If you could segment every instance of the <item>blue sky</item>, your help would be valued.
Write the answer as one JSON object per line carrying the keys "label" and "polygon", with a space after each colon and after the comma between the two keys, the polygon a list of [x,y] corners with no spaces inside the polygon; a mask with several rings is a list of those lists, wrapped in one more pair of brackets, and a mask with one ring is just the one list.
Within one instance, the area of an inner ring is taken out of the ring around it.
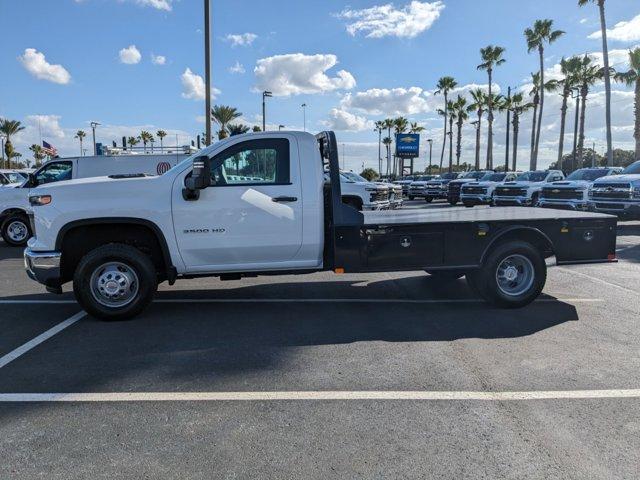
{"label": "blue sky", "polygon": [[[371,121],[400,113],[428,127],[423,137],[433,137],[439,145],[442,130],[435,111],[442,99],[431,94],[439,76],[453,75],[461,86],[487,84],[486,75],[475,68],[479,61],[479,48],[491,43],[506,47],[507,63],[496,71],[496,82],[504,92],[507,86],[524,89],[530,72],[537,68],[537,56],[527,54],[522,31],[538,18],[552,18],[567,34],[547,50],[546,59],[550,73],[563,55],[600,52],[600,40],[590,35],[600,29],[595,5],[578,9],[576,1],[538,0],[450,0],[423,2],[403,0],[387,4],[381,1],[251,1],[213,2],[213,82],[219,91],[214,102],[238,107],[246,123],[261,123],[259,89],[268,88],[278,95],[268,101],[267,123],[302,129],[302,103],[307,103],[307,127],[311,132],[334,127],[345,146],[348,169],[377,164],[377,136],[371,131]],[[88,121],[99,120],[98,140],[107,142],[125,135],[137,135],[142,127],[154,131],[160,128],[178,134],[182,144],[203,130],[204,101],[200,83],[203,72],[202,0],[34,0],[17,2],[0,0],[0,16],[3,20],[3,45],[0,55],[0,116],[21,120],[29,127],[15,142],[25,156],[28,145],[39,142],[38,120],[45,139],[56,145],[64,156],[79,151],[72,134],[79,128],[89,132]],[[614,66],[624,70],[626,50],[640,43],[640,5],[637,0],[611,0],[606,3]],[[615,84],[614,117],[616,147],[632,148],[632,98],[630,90]],[[587,143],[594,142],[601,151],[604,137],[600,87],[595,87],[588,115]],[[542,151],[543,162],[551,161],[557,138],[558,102],[554,97],[547,106]],[[465,131],[463,160],[473,160],[473,136],[469,126]],[[497,119],[496,155],[502,150],[504,126]],[[523,119],[521,144],[528,143],[527,119]],[[523,167],[528,153],[523,145]]]}

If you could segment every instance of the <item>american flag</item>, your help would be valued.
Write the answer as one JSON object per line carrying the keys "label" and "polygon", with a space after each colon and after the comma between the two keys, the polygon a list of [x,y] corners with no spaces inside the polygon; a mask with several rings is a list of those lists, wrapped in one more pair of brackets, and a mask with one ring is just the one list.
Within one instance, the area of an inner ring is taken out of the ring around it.
{"label": "american flag", "polygon": [[42,141],[42,152],[47,155],[53,157],[57,155],[57,149],[52,145],[45,141]]}

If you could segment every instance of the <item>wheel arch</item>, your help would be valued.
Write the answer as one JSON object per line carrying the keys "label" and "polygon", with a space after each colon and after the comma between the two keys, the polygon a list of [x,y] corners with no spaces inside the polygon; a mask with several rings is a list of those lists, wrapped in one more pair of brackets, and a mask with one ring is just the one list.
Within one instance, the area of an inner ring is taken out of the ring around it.
{"label": "wheel arch", "polygon": [[514,225],[503,230],[485,247],[480,260],[480,265],[484,264],[485,261],[490,252],[498,245],[511,241],[524,241],[530,243],[539,250],[545,258],[555,255],[553,243],[547,235],[540,230],[534,227]]}

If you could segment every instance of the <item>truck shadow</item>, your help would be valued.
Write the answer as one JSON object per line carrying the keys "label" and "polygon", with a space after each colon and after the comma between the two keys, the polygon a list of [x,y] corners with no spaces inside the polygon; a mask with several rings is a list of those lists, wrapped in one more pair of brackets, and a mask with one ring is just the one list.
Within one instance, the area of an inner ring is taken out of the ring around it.
{"label": "truck shadow", "polygon": [[0,260],[11,259],[17,259],[22,258],[23,254],[24,248],[14,247],[7,245],[4,241],[0,239]]}

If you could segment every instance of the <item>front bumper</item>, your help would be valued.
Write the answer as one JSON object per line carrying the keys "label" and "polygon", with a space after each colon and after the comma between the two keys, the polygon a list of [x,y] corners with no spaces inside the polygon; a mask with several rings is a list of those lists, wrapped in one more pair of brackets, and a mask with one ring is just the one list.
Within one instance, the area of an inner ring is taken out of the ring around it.
{"label": "front bumper", "polygon": [[464,205],[491,205],[493,198],[489,195],[461,194],[460,198]]}
{"label": "front bumper", "polygon": [[538,206],[544,208],[560,209],[578,211],[589,211],[589,202],[582,200],[570,200],[548,199],[539,199]]}
{"label": "front bumper", "polygon": [[425,195],[425,189],[409,189],[408,196],[417,197],[424,197]]}
{"label": "front bumper", "polygon": [[424,196],[429,198],[436,199],[446,199],[447,197],[447,190],[426,190],[424,194]]}
{"label": "front bumper", "polygon": [[365,211],[373,211],[386,210],[390,209],[390,203],[391,202],[388,201],[384,202],[374,202],[369,204],[365,204],[361,207]]}
{"label": "front bumper", "polygon": [[531,198],[524,196],[512,197],[498,196],[494,196],[494,204],[498,206],[531,206],[532,202]]}
{"label": "front bumper", "polygon": [[635,202],[627,200],[623,201],[607,200],[603,199],[603,200],[589,200],[589,209],[594,212],[610,214],[625,218],[636,219],[640,219],[640,202]]}
{"label": "front bumper", "polygon": [[61,283],[61,271],[60,267],[61,261],[61,253],[53,251],[47,252],[36,252],[27,247],[24,252],[24,262],[27,275],[32,279],[50,288],[59,288]]}

